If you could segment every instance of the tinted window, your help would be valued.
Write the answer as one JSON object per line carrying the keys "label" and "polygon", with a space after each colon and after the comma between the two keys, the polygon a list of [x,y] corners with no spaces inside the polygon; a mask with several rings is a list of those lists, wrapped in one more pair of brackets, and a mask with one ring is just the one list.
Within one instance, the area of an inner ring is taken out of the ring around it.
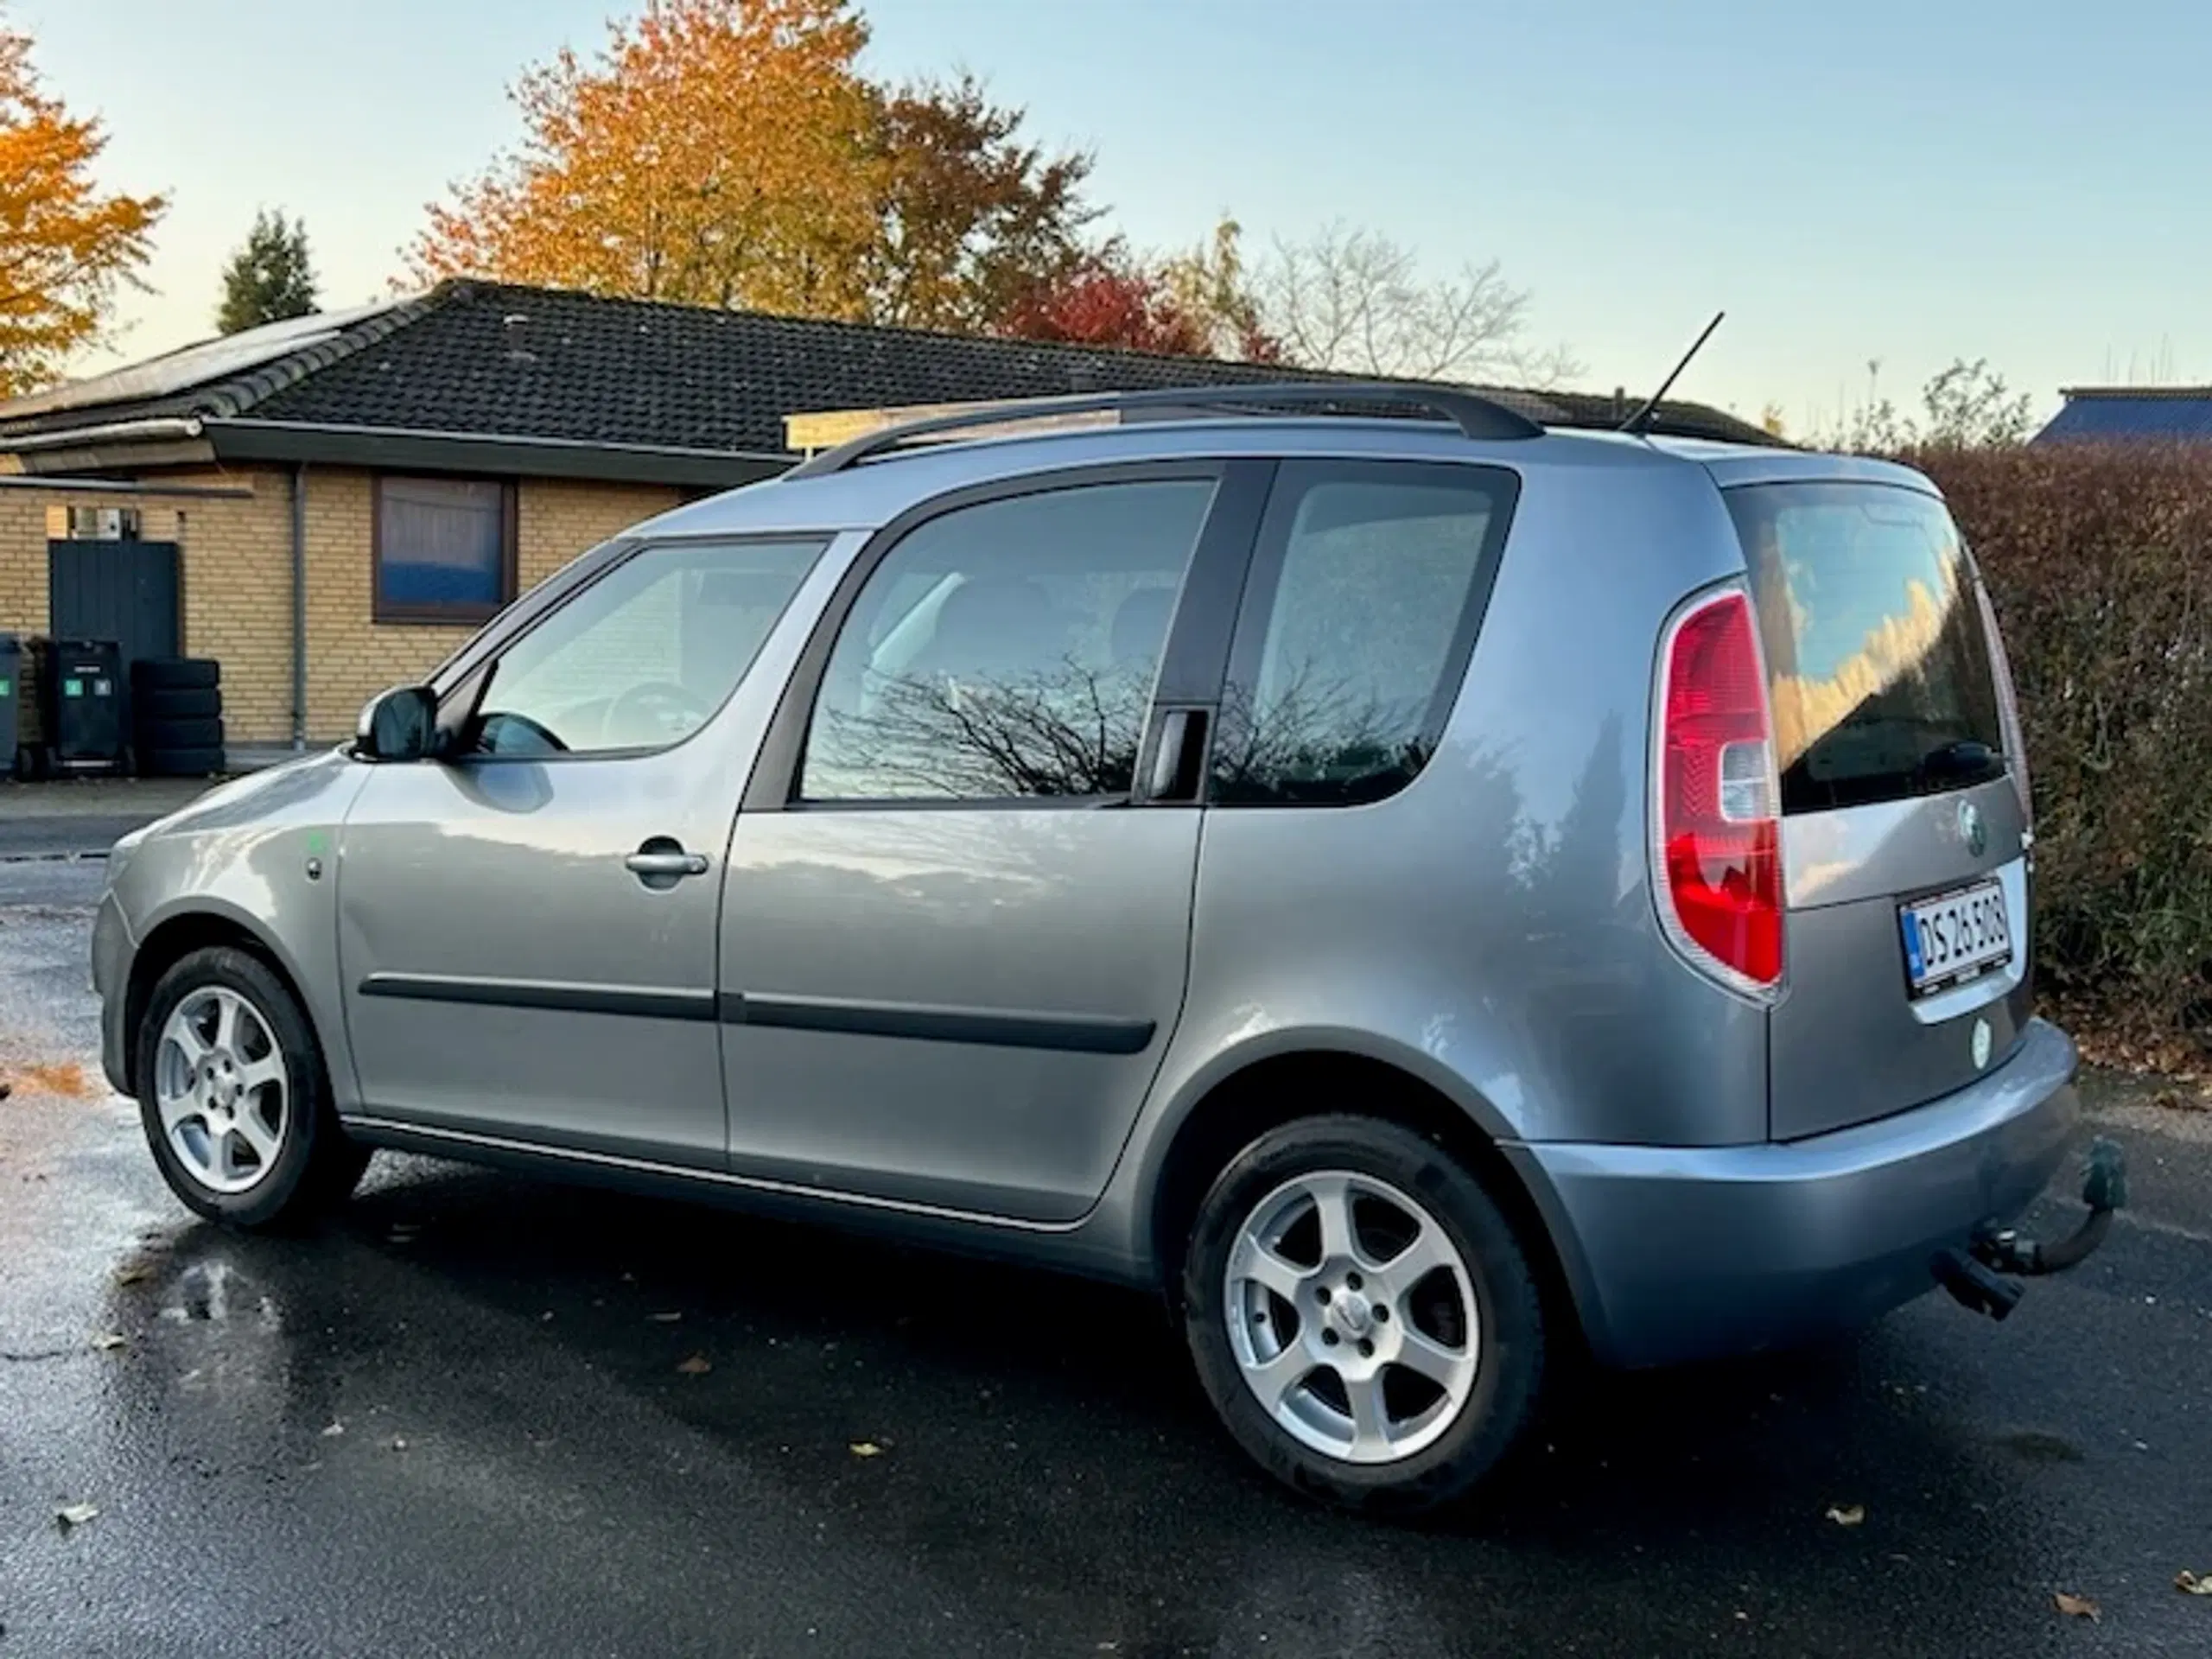
{"label": "tinted window", "polygon": [[1452,701],[1511,504],[1510,476],[1472,468],[1378,465],[1353,467],[1286,466],[1270,505],[1237,641],[1222,732],[1214,753],[1213,799],[1225,802],[1347,804],[1377,799],[1405,785],[1427,761]]}
{"label": "tinted window", "polygon": [[1999,710],[1974,583],[1953,523],[1940,500],[1911,490],[1863,484],[1773,485],[1733,490],[1726,497],[1747,556],[1770,685],[1784,813],[1819,810],[1959,788],[2001,773]]}
{"label": "tinted window", "polygon": [[973,799],[1117,795],[1129,791],[1154,683],[1181,580],[1214,491],[1211,480],[1090,485],[979,504],[928,520],[898,543],[873,573],[844,624],[829,664],[807,739],[801,793],[805,799]]}
{"label": "tinted window", "polygon": [[486,620],[512,596],[513,490],[498,480],[382,477],[377,480],[373,527],[374,612],[377,620],[466,622]]}
{"label": "tinted window", "polygon": [[732,692],[822,549],[819,540],[671,545],[639,552],[578,594],[507,649],[494,665],[471,728],[469,747],[478,753],[531,755],[660,748],[682,741],[705,722]]}

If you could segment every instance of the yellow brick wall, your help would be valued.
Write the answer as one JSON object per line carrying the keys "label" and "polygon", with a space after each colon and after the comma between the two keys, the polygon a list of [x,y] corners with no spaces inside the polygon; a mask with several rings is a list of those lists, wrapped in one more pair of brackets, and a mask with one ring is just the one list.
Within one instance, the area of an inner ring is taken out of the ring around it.
{"label": "yellow brick wall", "polygon": [[[383,689],[422,678],[471,636],[473,627],[372,623],[372,474],[311,468],[307,495],[309,731],[317,740],[351,733],[364,702]],[[672,488],[525,480],[518,486],[517,536],[520,587],[524,592],[597,543],[639,521],[677,505],[682,497]]]}
{"label": "yellow brick wall", "polygon": [[[181,547],[185,652],[221,660],[226,726],[232,744],[285,743],[291,729],[290,474],[274,469],[179,475],[162,481],[249,488],[250,499],[71,493],[11,487],[0,490],[0,630],[30,635],[48,631],[46,549],[49,508],[76,504],[139,507],[149,539],[176,539]],[[470,627],[378,624],[372,621],[371,473],[311,467],[307,479],[308,733],[316,742],[350,734],[364,702],[385,687],[421,678],[470,636]],[[607,537],[680,502],[680,493],[664,487],[524,480],[517,490],[519,580],[524,591]]]}
{"label": "yellow brick wall", "polygon": [[219,659],[224,664],[226,715],[233,738],[251,742],[289,731],[289,547],[284,477],[272,473],[209,473],[173,481],[248,490],[245,499],[53,491],[11,486],[0,491],[0,629],[29,636],[49,631],[47,549],[49,537],[66,534],[67,507],[136,507],[142,516],[142,534],[149,540],[175,540],[181,547],[183,651]]}

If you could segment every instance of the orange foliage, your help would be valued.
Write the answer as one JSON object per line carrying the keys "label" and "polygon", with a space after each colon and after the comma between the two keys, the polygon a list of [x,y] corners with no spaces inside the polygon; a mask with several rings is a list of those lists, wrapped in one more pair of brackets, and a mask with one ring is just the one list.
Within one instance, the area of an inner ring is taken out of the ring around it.
{"label": "orange foliage", "polygon": [[603,51],[588,63],[565,48],[550,64],[528,71],[512,92],[526,127],[523,146],[431,209],[429,227],[407,253],[411,274],[424,282],[465,274],[644,298],[836,316],[860,315],[865,281],[851,254],[874,236],[880,162],[871,156],[874,106],[853,63],[867,40],[867,26],[845,0],[649,0],[640,18],[612,23]]}
{"label": "orange foliage", "polygon": [[96,339],[108,319],[118,284],[134,282],[150,253],[150,231],[168,204],[162,196],[99,195],[89,172],[107,142],[97,121],[72,119],[60,102],[40,92],[28,35],[0,27],[0,395],[14,396],[54,379],[69,354]]}

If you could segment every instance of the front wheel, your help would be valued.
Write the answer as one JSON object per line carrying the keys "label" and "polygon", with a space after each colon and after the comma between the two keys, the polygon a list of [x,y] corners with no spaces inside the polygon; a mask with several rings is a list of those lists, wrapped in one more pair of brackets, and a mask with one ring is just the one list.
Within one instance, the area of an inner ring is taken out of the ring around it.
{"label": "front wheel", "polygon": [[173,965],[157,982],[139,1030],[137,1072],[143,1128],[161,1173],[180,1199],[202,1217],[245,1229],[270,1227],[301,1220],[350,1194],[369,1161],[370,1151],[346,1137],[331,1105],[322,1057],[308,1020],[292,993],[263,961],[244,950],[219,947],[194,951]]}
{"label": "front wheel", "polygon": [[1448,1503],[1469,1491],[1514,1444],[1533,1415],[1543,1370],[1544,1329],[1539,1290],[1511,1224],[1472,1174],[1439,1146],[1392,1122],[1333,1116],[1295,1122],[1255,1141],[1218,1177],[1200,1210],[1183,1275],[1185,1333],[1203,1384],[1233,1436],[1270,1473],[1305,1492],[1350,1508],[1406,1515]]}

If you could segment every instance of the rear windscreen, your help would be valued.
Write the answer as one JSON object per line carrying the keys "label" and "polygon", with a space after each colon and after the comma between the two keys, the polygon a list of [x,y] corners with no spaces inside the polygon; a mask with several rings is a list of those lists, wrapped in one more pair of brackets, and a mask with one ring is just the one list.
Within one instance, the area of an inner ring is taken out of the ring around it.
{"label": "rear windscreen", "polygon": [[1737,488],[1725,493],[1747,558],[1770,683],[1783,812],[1799,814],[1959,789],[2003,774],[1999,704],[1970,569],[1950,518],[1940,500],[1910,489],[1869,484],[1777,484]]}

